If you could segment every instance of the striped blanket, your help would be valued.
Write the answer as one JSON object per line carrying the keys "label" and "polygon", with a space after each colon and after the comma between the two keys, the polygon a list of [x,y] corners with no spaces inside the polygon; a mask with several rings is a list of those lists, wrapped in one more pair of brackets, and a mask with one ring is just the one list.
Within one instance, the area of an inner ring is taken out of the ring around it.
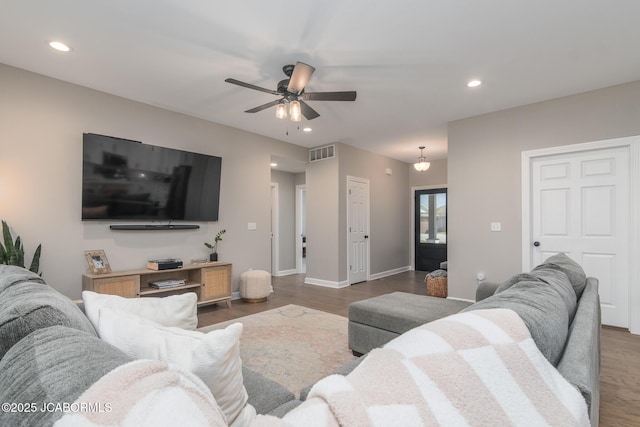
{"label": "striped blanket", "polygon": [[74,402],[63,409],[65,413],[54,425],[54,427],[155,427],[161,426],[220,427],[227,426],[225,417],[208,388],[194,375],[176,366],[165,362],[146,360],[137,360],[118,367],[101,378],[88,389]]}
{"label": "striped blanket", "polygon": [[260,415],[253,424],[257,427],[308,426],[452,426],[590,426],[586,403],[578,391],[567,382],[537,349],[526,327],[514,311],[503,309],[490,309],[457,314],[416,328],[389,342],[384,348],[375,350],[348,376],[332,375],[318,382],[311,391],[307,401],[281,419]]}

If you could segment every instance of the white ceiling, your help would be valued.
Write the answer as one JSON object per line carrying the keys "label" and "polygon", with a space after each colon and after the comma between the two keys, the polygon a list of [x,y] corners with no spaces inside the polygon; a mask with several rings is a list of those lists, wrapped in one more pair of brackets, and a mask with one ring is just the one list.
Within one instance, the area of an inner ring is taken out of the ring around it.
{"label": "white ceiling", "polygon": [[[113,94],[307,147],[342,142],[409,162],[418,158],[420,145],[426,145],[428,160],[447,157],[447,122],[458,119],[640,79],[640,0],[379,0],[244,0],[240,1],[190,0],[66,0],[50,1],[0,0],[0,62]],[[317,67],[306,91],[358,91],[356,102],[308,102],[322,116],[302,124],[314,128],[310,135],[297,130],[294,123],[276,119],[273,108],[252,115],[243,111],[278,98],[272,95],[224,83],[228,77],[271,89],[284,77],[281,66],[302,61]],[[50,49],[46,42],[59,39],[73,47],[66,55]],[[465,82],[476,77],[485,83],[479,88],[468,89]]]}

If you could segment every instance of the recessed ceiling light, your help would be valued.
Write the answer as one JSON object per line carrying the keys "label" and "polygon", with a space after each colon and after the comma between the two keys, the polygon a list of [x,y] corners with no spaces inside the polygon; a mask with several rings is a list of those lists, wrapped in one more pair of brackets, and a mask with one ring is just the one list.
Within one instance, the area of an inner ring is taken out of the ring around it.
{"label": "recessed ceiling light", "polygon": [[468,82],[467,85],[470,88],[472,88],[480,86],[482,83],[482,81],[478,80],[472,80]]}
{"label": "recessed ceiling light", "polygon": [[306,128],[303,128],[303,131],[308,133],[312,131],[312,128],[308,127],[304,127]]}
{"label": "recessed ceiling light", "polygon": [[271,165],[269,166],[273,167],[277,167],[278,165],[277,163],[273,162],[269,164]]}
{"label": "recessed ceiling light", "polygon": [[61,42],[57,41],[51,41],[49,44],[50,47],[56,50],[63,52],[68,52],[72,49],[69,46]]}

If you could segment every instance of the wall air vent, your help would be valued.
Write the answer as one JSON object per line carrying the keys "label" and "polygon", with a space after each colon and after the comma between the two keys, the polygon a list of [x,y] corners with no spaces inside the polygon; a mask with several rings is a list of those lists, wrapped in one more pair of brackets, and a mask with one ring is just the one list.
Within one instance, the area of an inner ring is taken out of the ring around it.
{"label": "wall air vent", "polygon": [[326,146],[312,149],[309,152],[309,161],[312,162],[326,159],[335,158],[335,145],[330,145]]}

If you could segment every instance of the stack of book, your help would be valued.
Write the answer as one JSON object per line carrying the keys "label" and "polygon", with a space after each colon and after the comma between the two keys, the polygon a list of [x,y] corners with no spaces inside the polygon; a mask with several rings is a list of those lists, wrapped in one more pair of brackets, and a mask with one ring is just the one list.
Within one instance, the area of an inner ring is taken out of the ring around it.
{"label": "stack of book", "polygon": [[162,280],[151,282],[149,282],[149,286],[158,289],[163,289],[176,287],[185,285],[185,280],[183,279],[169,279],[167,280]]}

